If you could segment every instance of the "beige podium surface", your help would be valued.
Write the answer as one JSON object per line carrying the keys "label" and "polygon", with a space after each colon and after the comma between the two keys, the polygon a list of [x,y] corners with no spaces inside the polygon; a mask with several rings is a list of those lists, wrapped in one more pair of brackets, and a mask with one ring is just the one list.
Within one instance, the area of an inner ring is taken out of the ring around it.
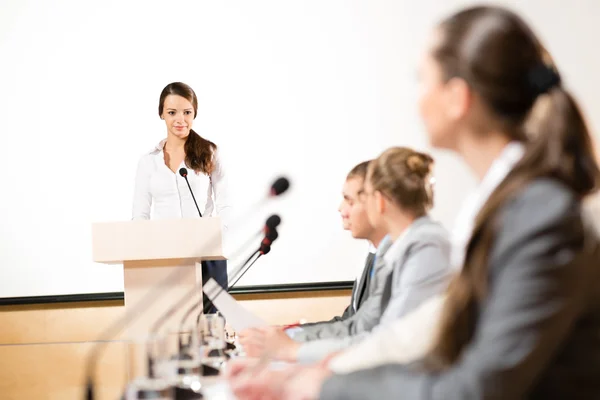
{"label": "beige podium surface", "polygon": [[207,218],[155,220],[138,220],[119,222],[97,223],[92,224],[92,245],[93,261],[106,264],[123,264],[124,272],[125,312],[129,310],[152,290],[155,294],[153,303],[146,308],[140,316],[121,333],[120,337],[133,337],[145,335],[155,321],[186,293],[198,285],[198,290],[173,316],[165,325],[164,329],[176,326],[184,313],[195,302],[202,302],[202,283],[201,260],[224,259],[222,248],[222,225],[219,217],[205,217]]}

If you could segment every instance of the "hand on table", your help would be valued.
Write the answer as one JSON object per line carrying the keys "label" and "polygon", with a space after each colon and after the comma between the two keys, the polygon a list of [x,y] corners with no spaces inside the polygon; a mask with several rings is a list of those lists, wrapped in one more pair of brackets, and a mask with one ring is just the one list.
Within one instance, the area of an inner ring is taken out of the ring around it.
{"label": "hand on table", "polygon": [[229,383],[232,391],[238,400],[313,400],[318,398],[323,382],[331,375],[331,371],[319,365],[309,367],[294,365],[275,370],[267,368],[261,370],[254,374],[238,374],[229,379]]}
{"label": "hand on table", "polygon": [[292,339],[280,327],[266,327],[264,328],[253,328],[245,330],[239,333],[239,341],[247,355],[250,357],[259,357],[267,353],[270,359],[293,362],[297,360],[297,354],[300,344]]}

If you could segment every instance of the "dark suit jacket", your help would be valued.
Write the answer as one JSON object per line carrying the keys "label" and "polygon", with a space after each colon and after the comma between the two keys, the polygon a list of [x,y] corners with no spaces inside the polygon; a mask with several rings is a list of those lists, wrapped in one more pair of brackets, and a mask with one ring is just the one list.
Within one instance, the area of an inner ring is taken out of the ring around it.
{"label": "dark suit jacket", "polygon": [[[228,281],[227,260],[207,260],[201,262],[202,272],[202,276],[203,286],[211,277],[222,287],[226,290],[228,289]],[[212,314],[216,313],[217,309],[206,295],[203,295],[203,309],[207,311],[208,314]]]}
{"label": "dark suit jacket", "polygon": [[584,228],[580,203],[572,191],[554,180],[538,179],[502,208],[501,221],[489,262],[489,293],[484,303],[480,304],[480,314],[474,337],[454,366],[445,372],[434,374],[418,372],[410,366],[387,365],[346,375],[335,376],[326,381],[320,395],[320,399],[408,399],[413,400],[462,399],[542,399],[547,400],[600,399],[600,247],[597,236]]}
{"label": "dark suit jacket", "polygon": [[[337,316],[332,319],[331,322],[347,319],[353,315],[360,307],[368,297],[368,289],[371,278],[371,273],[375,256],[375,253],[369,253],[366,260],[360,280],[355,281],[352,291],[352,295],[350,303],[341,316]],[[356,310],[353,306],[356,300]]]}
{"label": "dark suit jacket", "polygon": [[[350,303],[341,316],[335,316],[330,320],[304,324],[301,325],[304,327],[312,326],[345,320],[353,316],[356,312],[366,300],[369,292],[368,289],[371,279],[371,273],[373,266],[375,255],[374,253],[369,253],[366,259],[365,264],[362,274],[361,279],[354,282]],[[355,310],[353,306],[356,298],[357,309]]]}

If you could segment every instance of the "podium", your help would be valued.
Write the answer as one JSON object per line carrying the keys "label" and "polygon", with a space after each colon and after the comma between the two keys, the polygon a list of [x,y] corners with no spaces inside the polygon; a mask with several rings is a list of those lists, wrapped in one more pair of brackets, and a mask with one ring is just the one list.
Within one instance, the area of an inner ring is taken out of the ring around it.
{"label": "podium", "polygon": [[[92,245],[93,261],[105,264],[123,264],[124,275],[125,313],[152,290],[157,296],[153,304],[144,309],[143,314],[122,333],[121,337],[133,337],[147,334],[153,323],[187,292],[197,285],[199,289],[173,316],[169,323],[178,322],[188,307],[195,302],[202,302],[201,284],[202,280],[201,261],[224,259],[222,247],[222,225],[219,217],[154,220],[137,220],[121,222],[97,223],[92,224]],[[162,286],[157,293],[157,286]],[[170,285],[164,284],[168,280]]]}

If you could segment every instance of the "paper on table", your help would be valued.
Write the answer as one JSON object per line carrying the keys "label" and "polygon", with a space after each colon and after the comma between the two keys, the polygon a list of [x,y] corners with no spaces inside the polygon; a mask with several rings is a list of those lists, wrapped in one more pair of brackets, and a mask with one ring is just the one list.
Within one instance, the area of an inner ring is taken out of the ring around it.
{"label": "paper on table", "polygon": [[248,328],[263,327],[269,326],[268,324],[255,315],[250,312],[235,300],[226,290],[223,290],[212,277],[209,281],[204,284],[203,289],[204,294],[207,296],[225,318],[228,324],[235,330],[239,332]]}

